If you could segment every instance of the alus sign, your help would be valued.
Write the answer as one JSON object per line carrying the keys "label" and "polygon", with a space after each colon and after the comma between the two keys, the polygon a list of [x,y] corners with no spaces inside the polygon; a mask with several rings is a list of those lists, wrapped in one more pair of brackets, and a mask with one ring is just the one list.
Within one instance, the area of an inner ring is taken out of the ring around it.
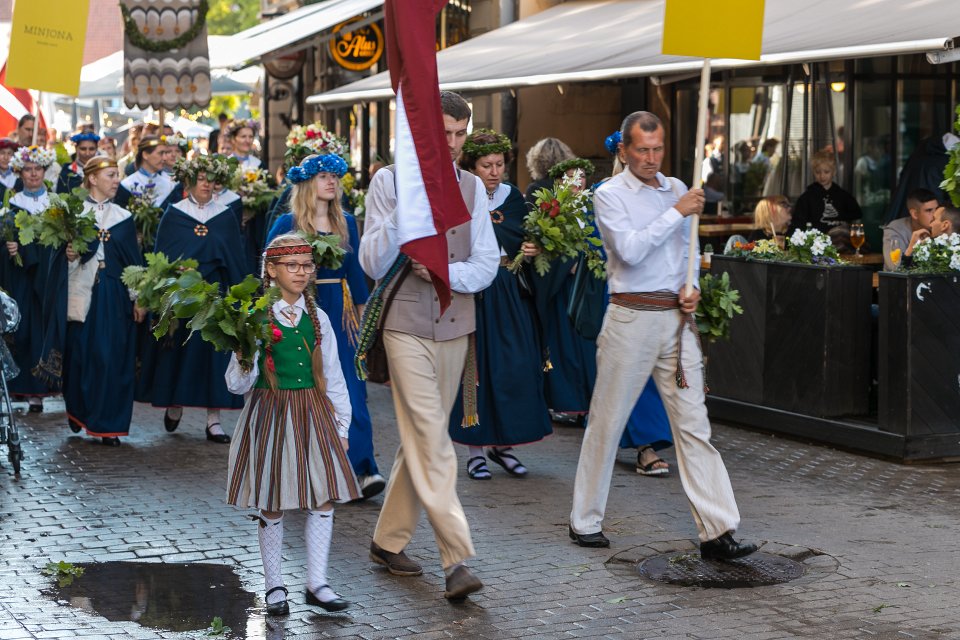
{"label": "alus sign", "polygon": [[329,42],[330,53],[334,60],[342,67],[351,71],[361,71],[371,68],[381,57],[384,50],[385,42],[382,30],[375,22],[360,27],[350,28],[355,23],[363,19],[359,15],[334,27],[332,31],[333,36]]}

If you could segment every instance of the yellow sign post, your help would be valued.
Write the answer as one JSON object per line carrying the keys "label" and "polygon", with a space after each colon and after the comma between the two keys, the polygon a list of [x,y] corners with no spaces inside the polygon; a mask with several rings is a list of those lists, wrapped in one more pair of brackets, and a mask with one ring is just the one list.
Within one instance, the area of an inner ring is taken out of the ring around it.
{"label": "yellow sign post", "polygon": [[13,15],[6,81],[8,86],[76,96],[79,91],[89,8],[89,0],[21,0],[15,4]]}
{"label": "yellow sign post", "polygon": [[[711,58],[759,59],[761,55],[764,12],[764,0],[725,0],[721,3],[714,0],[666,0],[662,48],[662,54],[698,57],[704,57],[701,77],[692,188],[700,188],[707,121]],[[699,215],[692,215],[688,254],[688,268],[685,291],[688,296],[692,293],[698,243]]]}

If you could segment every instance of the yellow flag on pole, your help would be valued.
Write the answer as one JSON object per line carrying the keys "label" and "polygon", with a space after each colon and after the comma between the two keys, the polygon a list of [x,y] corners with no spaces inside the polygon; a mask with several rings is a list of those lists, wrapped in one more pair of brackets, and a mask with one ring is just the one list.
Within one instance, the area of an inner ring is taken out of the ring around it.
{"label": "yellow flag on pole", "polygon": [[764,0],[666,0],[662,47],[662,54],[709,58],[725,58],[759,60],[761,54],[764,12]]}
{"label": "yellow flag on pole", "polygon": [[14,6],[6,80],[8,86],[76,96],[79,90],[89,9],[89,0],[20,0]]}

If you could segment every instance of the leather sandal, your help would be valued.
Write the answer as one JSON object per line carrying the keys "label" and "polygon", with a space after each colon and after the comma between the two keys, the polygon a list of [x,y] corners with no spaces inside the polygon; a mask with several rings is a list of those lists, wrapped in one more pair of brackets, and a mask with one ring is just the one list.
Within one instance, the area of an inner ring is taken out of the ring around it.
{"label": "leather sandal", "polygon": [[481,456],[477,456],[470,458],[467,462],[467,471],[469,478],[477,480],[489,480],[493,477],[486,464],[486,460]]}
{"label": "leather sandal", "polygon": [[[670,473],[669,464],[658,456],[646,465],[641,462],[643,452],[649,450],[653,450],[651,446],[647,445],[638,449],[638,455],[635,469],[638,474],[649,476],[664,476]],[[658,464],[667,466],[657,467]]]}
{"label": "leather sandal", "polygon": [[[525,477],[528,473],[527,468],[511,453],[509,448],[500,450],[491,447],[487,453],[487,457],[492,461],[503,467],[505,471],[509,474],[516,477]],[[513,465],[508,465],[507,460],[513,461]]]}

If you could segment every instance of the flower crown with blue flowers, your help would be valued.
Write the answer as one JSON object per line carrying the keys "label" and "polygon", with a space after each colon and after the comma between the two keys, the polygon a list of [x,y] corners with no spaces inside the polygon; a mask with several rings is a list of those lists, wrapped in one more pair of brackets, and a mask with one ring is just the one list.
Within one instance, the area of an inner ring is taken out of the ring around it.
{"label": "flower crown with blue flowers", "polygon": [[75,135],[70,138],[73,143],[77,144],[84,141],[91,141],[97,143],[101,140],[100,136],[92,132],[82,132]]}
{"label": "flower crown with blue flowers", "polygon": [[286,175],[287,180],[294,184],[298,184],[313,178],[320,173],[324,172],[333,174],[340,178],[347,172],[348,168],[346,161],[338,155],[332,154],[312,156],[306,159],[298,166],[290,168]]}
{"label": "flower crown with blue flowers", "polygon": [[622,141],[622,136],[621,131],[617,130],[616,132],[606,137],[604,144],[608,152],[612,155],[616,154],[618,150],[618,146]]}

